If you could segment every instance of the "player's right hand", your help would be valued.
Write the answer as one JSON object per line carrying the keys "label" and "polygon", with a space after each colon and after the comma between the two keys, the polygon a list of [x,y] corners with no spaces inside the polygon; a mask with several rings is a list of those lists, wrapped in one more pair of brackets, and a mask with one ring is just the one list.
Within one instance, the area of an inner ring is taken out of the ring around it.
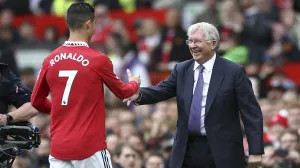
{"label": "player's right hand", "polygon": [[123,102],[126,102],[127,104],[128,107],[131,103],[132,102],[137,100],[140,96],[140,91],[138,90],[134,95],[130,97],[123,100]]}
{"label": "player's right hand", "polygon": [[140,87],[141,79],[140,81],[140,76],[133,76],[130,70],[128,69],[127,68],[127,73],[129,82],[133,81],[137,82],[137,83]]}

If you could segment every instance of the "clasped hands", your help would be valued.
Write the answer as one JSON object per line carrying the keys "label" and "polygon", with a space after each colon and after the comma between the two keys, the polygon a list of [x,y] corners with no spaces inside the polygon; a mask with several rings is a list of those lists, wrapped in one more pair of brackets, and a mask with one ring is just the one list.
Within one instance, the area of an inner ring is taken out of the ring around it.
{"label": "clasped hands", "polygon": [[[141,79],[140,81],[140,76],[133,76],[130,70],[128,69],[127,68],[127,73],[129,82],[134,81],[138,83],[138,84],[140,88]],[[137,100],[139,96],[139,88],[138,90],[135,94],[130,97],[123,100],[123,102],[127,102],[127,106],[129,106],[131,102]]]}

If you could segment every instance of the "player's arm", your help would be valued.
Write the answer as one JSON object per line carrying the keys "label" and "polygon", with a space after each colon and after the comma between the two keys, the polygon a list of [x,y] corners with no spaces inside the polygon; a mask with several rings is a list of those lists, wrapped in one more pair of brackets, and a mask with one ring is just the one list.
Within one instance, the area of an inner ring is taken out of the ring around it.
{"label": "player's arm", "polygon": [[50,114],[51,110],[51,102],[47,97],[49,93],[49,88],[48,84],[46,80],[46,76],[47,68],[44,66],[43,66],[39,73],[36,83],[34,87],[33,92],[31,98],[31,102],[33,107],[37,109],[39,111],[48,114]]}
{"label": "player's arm", "polygon": [[101,62],[102,60],[102,65],[98,67],[99,71],[98,73],[100,74],[104,82],[107,86],[118,98],[123,99],[127,98],[133,95],[138,91],[139,85],[137,82],[133,81],[129,82],[130,83],[125,83],[117,77],[115,73],[113,71],[113,65],[111,61],[108,57],[104,56],[103,55]]}

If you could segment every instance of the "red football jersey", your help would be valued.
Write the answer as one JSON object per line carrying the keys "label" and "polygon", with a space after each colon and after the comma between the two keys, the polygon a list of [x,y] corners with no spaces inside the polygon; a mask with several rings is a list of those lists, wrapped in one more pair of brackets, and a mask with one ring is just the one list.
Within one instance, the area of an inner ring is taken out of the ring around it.
{"label": "red football jersey", "polygon": [[[131,96],[138,91],[138,84],[133,81],[129,83],[124,83],[114,74],[112,62],[106,55],[90,48],[83,42],[65,42],[65,44],[53,51],[50,55],[45,58],[32,94],[31,101],[33,106],[40,111],[51,115],[50,125],[51,141],[51,155],[57,159],[66,160],[81,160],[89,157],[98,151],[106,148],[105,122],[104,83],[118,98],[123,99]],[[47,97],[50,92],[52,101],[48,101]]]}

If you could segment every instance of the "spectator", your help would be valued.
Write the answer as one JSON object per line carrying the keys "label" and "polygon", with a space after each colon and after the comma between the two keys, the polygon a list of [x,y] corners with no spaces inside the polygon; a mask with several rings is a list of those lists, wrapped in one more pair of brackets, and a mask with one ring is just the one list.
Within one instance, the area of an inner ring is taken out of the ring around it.
{"label": "spectator", "polygon": [[8,64],[9,69],[18,77],[20,76],[19,69],[16,58],[15,59],[15,54],[13,44],[5,40],[0,38],[0,54],[1,52],[0,58],[0,62],[3,63]]}
{"label": "spectator", "polygon": [[20,33],[20,39],[21,37],[20,41],[24,44],[37,44],[37,40],[35,34],[34,25],[30,22],[26,21],[22,23],[19,29]]}
{"label": "spectator", "polygon": [[205,0],[203,1],[205,6],[205,11],[198,16],[197,16],[195,21],[194,22],[194,23],[201,22],[208,22],[216,26],[220,24],[219,11],[219,9],[217,7],[217,0]]}
{"label": "spectator", "polygon": [[137,164],[138,152],[131,146],[127,144],[120,144],[116,149],[113,155],[113,161],[116,163],[113,163],[113,167],[116,168],[135,168]]}
{"label": "spectator", "polygon": [[261,63],[264,61],[263,58],[265,50],[267,49],[272,42],[271,25],[272,21],[273,22],[278,20],[272,18],[274,18],[274,13],[270,10],[273,9],[269,4],[270,0],[255,0],[254,6],[253,6],[252,10],[248,10],[245,14],[245,17],[244,28],[241,35],[241,42],[248,47],[250,51],[249,56],[249,61],[257,63]]}
{"label": "spectator", "polygon": [[187,37],[186,33],[181,26],[180,14],[179,11],[174,8],[173,9],[169,9],[166,16],[166,23],[163,25],[161,39],[159,44],[155,49],[154,53],[152,55],[152,64],[151,68],[156,69],[159,71],[168,71],[172,70],[174,65],[179,62],[187,60],[191,58],[187,53],[189,53],[188,48],[188,47],[185,42],[185,41]]}
{"label": "spectator", "polygon": [[146,163],[146,167],[144,168],[160,168],[164,167],[163,157],[159,154],[151,154],[148,158]]}
{"label": "spectator", "polygon": [[24,84],[27,87],[32,90],[35,84],[36,75],[35,74],[35,69],[32,67],[25,67],[21,72],[21,80]]}
{"label": "spectator", "polygon": [[[225,52],[235,47],[235,46],[232,41],[235,41],[235,43],[238,43],[239,37],[239,35],[243,29],[243,15],[242,15],[234,1],[225,1],[221,3],[220,14],[220,21],[221,23],[219,27],[218,25],[218,28],[220,32],[220,36],[221,38],[219,51],[221,52]],[[241,54],[236,54],[239,55]]]}
{"label": "spectator", "polygon": [[51,10],[52,4],[54,0],[30,0],[29,3],[30,3],[29,5],[30,9],[35,15],[46,14],[50,14],[51,12]]}
{"label": "spectator", "polygon": [[95,13],[96,31],[93,36],[91,40],[91,43],[102,44],[106,41],[110,33],[112,32],[113,28],[113,23],[109,16],[109,9],[107,5],[107,4],[99,2],[100,3],[96,3],[95,8]]}
{"label": "spectator", "polygon": [[109,134],[106,138],[108,151],[111,153],[115,151],[117,146],[120,144],[119,138],[118,135],[111,133],[113,134]]}
{"label": "spectator", "polygon": [[297,148],[299,148],[298,144],[299,140],[299,136],[297,132],[286,130],[280,137],[280,141],[281,145],[280,149],[278,149],[275,153],[275,157],[277,157],[277,167],[280,168],[284,168],[288,167],[292,168],[296,168],[300,166],[300,154],[297,150]]}
{"label": "spectator", "polygon": [[137,43],[137,49],[139,60],[145,65],[149,66],[151,62],[152,58],[153,51],[159,44],[161,40],[161,36],[160,32],[159,27],[156,21],[153,19],[148,18],[148,19],[143,20],[142,25],[141,23],[142,34],[142,38]]}
{"label": "spectator", "polygon": [[300,127],[300,104],[298,103],[293,103],[293,105],[292,103],[288,109],[288,122],[290,129],[295,130],[293,131],[298,131],[299,133]]}
{"label": "spectator", "polygon": [[8,41],[15,43],[17,43],[19,40],[19,34],[17,30],[13,27],[14,13],[9,9],[4,9],[1,11],[0,18],[0,26],[3,30],[0,31],[1,32],[7,30],[11,33],[11,37]]}
{"label": "spectator", "polygon": [[137,134],[135,134],[131,135],[128,139],[128,143],[134,147],[137,152],[142,155],[145,151],[145,145],[141,136]]}
{"label": "spectator", "polygon": [[135,51],[131,49],[131,47],[125,44],[120,43],[120,40],[119,42],[120,54],[122,62],[121,66],[121,74],[120,78],[125,81],[127,81],[127,79],[125,77],[126,69],[131,69],[132,73],[137,74],[139,74],[141,77],[141,81],[143,81],[141,84],[141,86],[149,86],[150,84],[150,80],[149,73],[146,67],[140,59]]}
{"label": "spectator", "polygon": [[43,42],[47,44],[56,44],[58,41],[58,36],[57,32],[58,33],[55,27],[51,26],[50,26],[46,28],[44,32],[44,35]]}

